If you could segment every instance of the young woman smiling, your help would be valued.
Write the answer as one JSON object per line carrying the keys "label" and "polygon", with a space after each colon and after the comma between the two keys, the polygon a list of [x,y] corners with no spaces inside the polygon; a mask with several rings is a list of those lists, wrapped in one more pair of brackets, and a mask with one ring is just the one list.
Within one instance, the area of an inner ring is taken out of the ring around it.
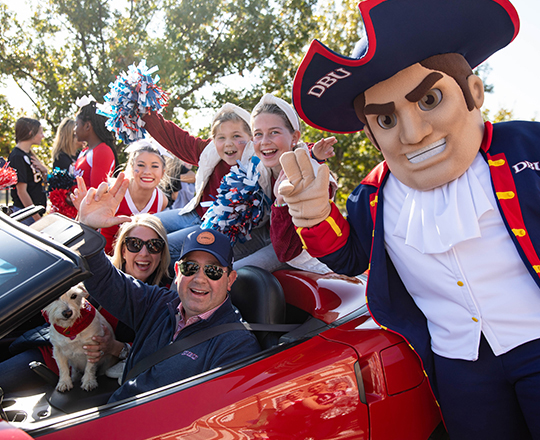
{"label": "young woman smiling", "polygon": [[[126,149],[129,155],[125,173],[130,180],[128,190],[117,211],[116,215],[126,215],[130,216],[143,213],[154,214],[160,212],[165,209],[168,203],[168,199],[165,195],[158,187],[166,177],[166,162],[164,157],[159,149],[147,140],[141,140],[136,142]],[[118,226],[114,226],[109,228],[104,228],[100,231],[107,241],[105,250],[108,255],[112,254],[115,237],[118,231]]]}
{"label": "young woman smiling", "polygon": [[168,277],[167,270],[170,258],[166,232],[158,217],[148,214],[138,214],[133,216],[131,222],[121,224],[111,260],[114,266],[148,284],[158,285]]}

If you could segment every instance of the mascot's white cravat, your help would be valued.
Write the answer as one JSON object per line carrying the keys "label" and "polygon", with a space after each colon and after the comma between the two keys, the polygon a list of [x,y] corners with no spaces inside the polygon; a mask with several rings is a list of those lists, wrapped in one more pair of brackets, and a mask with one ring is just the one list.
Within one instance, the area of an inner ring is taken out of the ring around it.
{"label": "mascot's white cravat", "polygon": [[447,252],[450,248],[460,242],[474,238],[480,237],[479,219],[485,212],[494,209],[474,171],[474,167],[472,165],[463,175],[453,181],[429,191],[418,191],[407,187],[407,193],[401,209],[393,235],[405,240],[405,244],[414,248],[423,254],[431,254]]}

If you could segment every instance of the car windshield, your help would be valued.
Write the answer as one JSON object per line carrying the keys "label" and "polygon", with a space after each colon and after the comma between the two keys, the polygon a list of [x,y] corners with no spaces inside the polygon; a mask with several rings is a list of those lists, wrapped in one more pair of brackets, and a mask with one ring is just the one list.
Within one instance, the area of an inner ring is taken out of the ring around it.
{"label": "car windshield", "polygon": [[17,274],[17,267],[14,266],[8,262],[0,258],[0,286]]}
{"label": "car windshield", "polygon": [[42,271],[53,264],[57,259],[52,255],[13,236],[0,229],[0,241],[2,245],[0,252],[0,297],[13,288],[23,283],[30,277]]}

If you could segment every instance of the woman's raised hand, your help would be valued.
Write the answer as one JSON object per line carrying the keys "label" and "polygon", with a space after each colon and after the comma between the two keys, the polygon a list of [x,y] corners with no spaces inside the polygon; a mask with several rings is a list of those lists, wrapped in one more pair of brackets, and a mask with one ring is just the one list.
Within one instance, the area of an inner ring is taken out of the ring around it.
{"label": "woman's raised hand", "polygon": [[115,216],[118,207],[124,196],[129,184],[129,180],[125,178],[124,174],[120,173],[113,186],[109,188],[108,183],[102,182],[97,188],[91,188],[87,190],[82,177],[77,177],[77,182],[78,186],[75,190],[72,199],[79,212],[79,221],[95,229],[108,227],[126,222],[131,221],[130,216]]}

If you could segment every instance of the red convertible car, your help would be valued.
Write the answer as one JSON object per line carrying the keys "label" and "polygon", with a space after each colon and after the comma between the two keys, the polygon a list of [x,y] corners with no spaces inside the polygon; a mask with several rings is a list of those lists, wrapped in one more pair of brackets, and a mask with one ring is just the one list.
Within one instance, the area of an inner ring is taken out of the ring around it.
{"label": "red convertible car", "polygon": [[[122,401],[109,404],[107,399],[118,385],[116,381],[101,375],[98,389],[86,392],[77,387],[66,393],[55,392],[54,376],[49,389],[25,396],[5,395],[1,404],[0,440],[38,438],[45,440],[106,438],[111,439],[323,439],[422,440],[447,438],[440,414],[418,357],[401,337],[379,328],[370,317],[365,301],[365,277],[352,278],[335,275],[321,275],[295,270],[282,270],[271,274],[254,266],[242,269],[230,295],[247,322],[270,324],[296,324],[290,331],[256,333],[264,350],[240,361]],[[100,234],[57,214],[48,215],[30,228],[0,212],[0,343],[3,358],[7,358],[9,343],[29,325],[42,308],[70,287],[91,275],[86,266],[85,257],[101,251],[103,244]],[[44,374],[37,366],[35,374]]]}

